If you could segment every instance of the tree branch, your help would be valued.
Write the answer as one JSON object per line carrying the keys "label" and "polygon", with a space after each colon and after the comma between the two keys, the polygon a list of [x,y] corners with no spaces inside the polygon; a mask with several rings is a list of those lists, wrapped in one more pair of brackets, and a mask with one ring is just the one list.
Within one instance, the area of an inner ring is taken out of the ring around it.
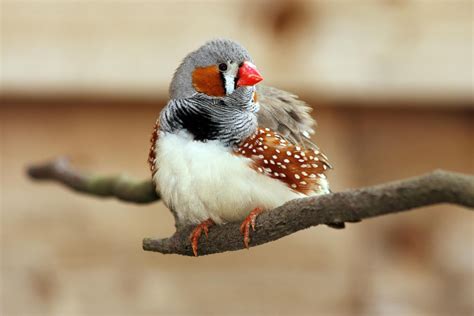
{"label": "tree branch", "polygon": [[[441,203],[451,203],[474,209],[474,176],[439,170],[422,176],[360,189],[356,189],[320,196],[304,198],[291,201],[273,210],[262,213],[257,219],[256,231],[252,233],[250,247],[273,241],[303,229],[322,224],[328,224],[340,222],[353,222],[382,215],[410,210],[414,208]],[[48,163],[28,167],[28,174],[35,179],[57,181],[70,188],[83,193],[105,197],[116,197],[124,201],[139,203],[149,203],[160,199],[151,181],[138,182],[122,176],[87,176],[71,168],[66,159],[61,158]],[[241,223],[231,223],[219,226],[213,226],[210,230],[208,239],[202,237],[199,244],[199,255],[203,255],[244,249],[243,239],[239,229]],[[147,238],[143,239],[143,249],[169,254],[193,255],[189,239],[193,227],[187,226],[178,230],[175,234],[168,238],[161,239]]]}
{"label": "tree branch", "polygon": [[29,166],[27,172],[30,177],[37,180],[50,180],[60,182],[65,186],[79,192],[91,195],[103,197],[115,197],[120,200],[129,202],[140,203],[149,203],[159,200],[160,196],[156,193],[155,188],[151,180],[137,181],[129,178],[123,175],[113,176],[98,176],[86,175],[73,169],[66,158],[62,157],[46,163]]}
{"label": "tree branch", "polygon": [[[429,174],[414,178],[365,188],[294,200],[287,203],[273,210],[262,213],[257,219],[256,231],[252,232],[250,246],[260,245],[283,237],[309,227],[321,224],[329,224],[337,222],[352,222],[364,219],[408,210],[419,207],[440,203],[452,203],[472,208],[474,207],[474,176],[442,171],[436,171]],[[199,244],[199,255],[203,255],[238,250],[244,248],[242,235],[239,230],[240,223],[231,223],[224,225],[211,227],[208,238],[202,237]],[[143,249],[149,251],[155,251],[167,254],[171,253],[192,256],[193,254],[188,237],[194,227],[187,227],[178,231],[170,238],[160,239],[146,238],[143,242]]]}

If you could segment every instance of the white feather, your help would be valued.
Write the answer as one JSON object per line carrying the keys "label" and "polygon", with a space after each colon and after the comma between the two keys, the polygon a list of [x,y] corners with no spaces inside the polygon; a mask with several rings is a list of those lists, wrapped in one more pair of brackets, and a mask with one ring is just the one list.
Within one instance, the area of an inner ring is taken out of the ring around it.
{"label": "white feather", "polygon": [[253,170],[249,165],[251,160],[234,154],[230,148],[225,147],[217,141],[200,142],[192,140],[191,136],[184,131],[177,134],[161,133],[156,148],[156,165],[157,171],[154,176],[154,180],[165,204],[176,212],[179,221],[184,224],[197,224],[209,218],[218,224],[243,220],[254,208],[259,207],[265,210],[272,209],[290,200],[306,196],[292,190],[285,184]]}
{"label": "white feather", "polygon": [[235,62],[231,62],[229,63],[228,64],[228,69],[224,74],[224,81],[226,94],[229,95],[234,91],[235,85],[235,79],[237,75],[239,67],[238,64],[234,63]]}

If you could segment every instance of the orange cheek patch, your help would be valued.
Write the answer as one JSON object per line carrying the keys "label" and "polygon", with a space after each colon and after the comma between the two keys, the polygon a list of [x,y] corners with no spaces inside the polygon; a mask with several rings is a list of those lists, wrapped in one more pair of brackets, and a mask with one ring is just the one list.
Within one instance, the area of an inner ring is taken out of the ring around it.
{"label": "orange cheek patch", "polygon": [[192,76],[192,83],[195,89],[199,92],[204,93],[210,96],[224,96],[225,94],[224,84],[220,73],[216,65],[212,66],[197,68],[193,71]]}

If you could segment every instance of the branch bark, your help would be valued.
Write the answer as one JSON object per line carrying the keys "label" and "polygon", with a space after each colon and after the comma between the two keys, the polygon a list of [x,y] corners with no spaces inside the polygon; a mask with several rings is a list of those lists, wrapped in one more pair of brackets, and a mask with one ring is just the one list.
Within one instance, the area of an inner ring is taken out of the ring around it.
{"label": "branch bark", "polygon": [[151,180],[137,181],[124,175],[110,176],[88,175],[78,171],[71,167],[68,160],[64,157],[61,157],[52,161],[40,164],[32,165],[27,168],[27,172],[30,177],[37,180],[49,180],[58,182],[71,189],[81,193],[103,197],[115,197],[120,200],[128,202],[141,203],[150,203],[159,200],[160,196],[156,193],[155,188]]}
{"label": "branch bark", "polygon": [[[474,176],[442,171],[435,172],[415,178],[359,189],[345,191],[322,196],[304,198],[291,201],[271,211],[264,212],[257,218],[256,231],[252,233],[250,246],[260,245],[283,237],[304,229],[321,224],[328,224],[336,222],[351,222],[392,213],[407,211],[418,207],[441,203],[451,203],[460,205],[470,208],[474,207]],[[227,251],[239,250],[244,248],[242,237],[239,230],[240,223],[231,223],[224,225],[210,228],[208,240],[202,237],[199,246],[199,255],[205,255]],[[169,238],[161,239],[146,238],[143,242],[143,249],[149,251],[155,251],[167,254],[171,253],[192,256],[193,254],[189,241],[189,236],[193,227],[186,227]]]}
{"label": "branch bark", "polygon": [[[474,208],[474,176],[440,170],[417,177],[370,187],[339,192],[321,196],[304,198],[291,201],[273,210],[262,213],[257,219],[255,232],[252,232],[250,246],[257,246],[283,237],[312,226],[342,222],[354,222],[373,217],[410,210],[419,207],[442,203],[450,203],[464,206],[470,209]],[[28,172],[32,178],[55,180],[79,192],[101,196],[114,196],[125,201],[140,203],[149,203],[159,199],[150,180],[139,182],[122,177],[98,177],[86,176],[70,168],[66,160],[59,159],[50,163],[29,167]],[[211,227],[208,238],[202,237],[199,244],[199,255],[204,255],[237,250],[244,248],[242,236],[239,231],[240,223],[229,223],[224,225]],[[193,256],[189,239],[193,226],[180,228],[172,237],[162,239],[148,238],[143,239],[143,250],[154,251],[166,254],[177,254]]]}

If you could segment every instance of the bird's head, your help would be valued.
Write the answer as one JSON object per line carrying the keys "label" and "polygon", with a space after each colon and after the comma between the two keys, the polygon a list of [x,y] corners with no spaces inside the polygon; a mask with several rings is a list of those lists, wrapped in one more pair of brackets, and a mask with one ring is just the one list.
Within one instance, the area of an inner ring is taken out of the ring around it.
{"label": "bird's head", "polygon": [[170,100],[162,112],[160,118],[160,129],[165,132],[176,133],[184,131],[195,140],[205,142],[213,140],[219,141],[227,146],[235,145],[255,131],[257,127],[257,118],[256,114],[259,108],[256,98],[255,85],[262,80],[262,77],[252,62],[250,55],[241,45],[229,40],[220,39],[208,42],[195,51],[187,55],[175,73],[170,88]]}
{"label": "bird's head", "polygon": [[195,51],[187,55],[176,71],[170,86],[170,93],[171,99],[185,99],[193,96],[197,94],[211,98],[221,98],[232,95],[236,90],[240,89],[255,90],[255,85],[263,79],[253,63],[248,51],[239,44],[231,40],[219,39],[208,42]]}

